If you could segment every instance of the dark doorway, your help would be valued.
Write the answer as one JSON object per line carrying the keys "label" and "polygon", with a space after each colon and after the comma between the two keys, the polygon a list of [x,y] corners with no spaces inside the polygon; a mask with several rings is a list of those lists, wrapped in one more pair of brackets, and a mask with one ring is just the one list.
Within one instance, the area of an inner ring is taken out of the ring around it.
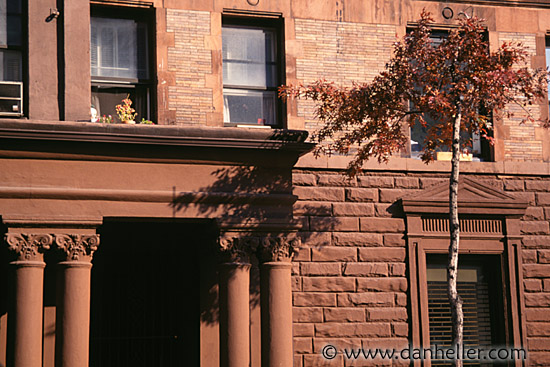
{"label": "dark doorway", "polygon": [[206,250],[211,248],[214,234],[211,226],[207,223],[110,222],[101,228],[101,245],[94,255],[92,275],[91,312],[90,367],[115,367],[199,366],[200,300],[200,260]]}

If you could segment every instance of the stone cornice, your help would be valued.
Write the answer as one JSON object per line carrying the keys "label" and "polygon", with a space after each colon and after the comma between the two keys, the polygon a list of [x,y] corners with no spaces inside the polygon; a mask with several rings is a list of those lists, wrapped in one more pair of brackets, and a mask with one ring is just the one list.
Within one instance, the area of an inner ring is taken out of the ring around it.
{"label": "stone cornice", "polygon": [[53,242],[53,236],[48,234],[36,234],[14,233],[7,233],[5,236],[5,240],[10,250],[17,254],[18,261],[42,261],[42,253],[50,248]]}
{"label": "stone cornice", "polygon": [[99,235],[60,234],[55,234],[55,244],[58,249],[65,253],[67,261],[74,261],[91,260],[94,251],[96,251],[99,245]]}
{"label": "stone cornice", "polygon": [[130,146],[147,146],[151,149],[156,146],[163,148],[171,147],[192,148],[224,148],[248,150],[281,151],[291,153],[297,157],[313,149],[313,144],[304,142],[309,134],[305,131],[294,130],[249,129],[243,128],[190,127],[178,126],[106,124],[78,122],[53,122],[0,119],[0,139],[7,141],[34,141],[86,143],[100,143]]}

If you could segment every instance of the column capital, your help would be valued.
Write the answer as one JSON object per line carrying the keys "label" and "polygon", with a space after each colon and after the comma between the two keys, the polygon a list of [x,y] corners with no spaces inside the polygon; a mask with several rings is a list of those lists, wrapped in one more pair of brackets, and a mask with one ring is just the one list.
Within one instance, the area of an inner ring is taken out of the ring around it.
{"label": "column capital", "polygon": [[257,250],[259,243],[259,238],[254,236],[226,233],[228,234],[222,234],[219,238],[219,249],[222,254],[225,262],[236,262],[249,263],[251,254],[252,254]]}
{"label": "column capital", "polygon": [[262,262],[290,262],[293,256],[298,250],[301,244],[300,238],[293,234],[291,235],[265,236],[261,238],[260,255]]}
{"label": "column capital", "polygon": [[43,257],[42,253],[50,248],[53,242],[53,236],[48,234],[37,234],[15,233],[7,233],[5,236],[5,240],[10,250],[16,253],[18,261],[42,261]]}
{"label": "column capital", "polygon": [[99,245],[100,239],[98,234],[89,235],[71,234],[55,234],[55,244],[58,249],[66,253],[66,261],[77,261],[86,260],[90,261],[93,254],[97,249]]}

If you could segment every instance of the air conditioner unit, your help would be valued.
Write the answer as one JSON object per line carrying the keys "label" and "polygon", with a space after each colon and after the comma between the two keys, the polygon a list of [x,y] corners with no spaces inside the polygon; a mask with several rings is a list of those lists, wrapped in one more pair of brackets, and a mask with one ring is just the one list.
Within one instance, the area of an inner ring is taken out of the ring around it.
{"label": "air conditioner unit", "polygon": [[18,82],[0,81],[0,116],[23,116],[23,82]]}

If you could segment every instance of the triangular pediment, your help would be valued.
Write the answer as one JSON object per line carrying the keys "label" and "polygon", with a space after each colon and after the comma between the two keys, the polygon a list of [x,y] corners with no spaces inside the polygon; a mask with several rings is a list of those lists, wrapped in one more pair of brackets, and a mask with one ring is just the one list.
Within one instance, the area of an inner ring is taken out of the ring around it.
{"label": "triangular pediment", "polygon": [[[513,215],[522,215],[529,203],[486,184],[474,180],[469,178],[462,177],[459,181],[458,195],[459,207],[459,212],[473,214],[490,214]],[[446,182],[430,187],[411,197],[402,199],[403,208],[406,213],[448,213],[449,208],[449,183]]]}

